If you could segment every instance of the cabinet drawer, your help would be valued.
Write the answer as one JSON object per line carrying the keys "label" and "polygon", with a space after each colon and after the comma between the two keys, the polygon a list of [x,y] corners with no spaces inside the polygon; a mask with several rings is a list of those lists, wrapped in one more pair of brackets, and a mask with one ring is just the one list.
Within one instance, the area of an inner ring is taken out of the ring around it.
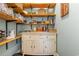
{"label": "cabinet drawer", "polygon": [[33,44],[34,42],[33,47],[33,55],[42,55],[43,53],[43,40],[36,40],[38,39],[34,40]]}
{"label": "cabinet drawer", "polygon": [[56,39],[56,35],[51,35],[46,37],[49,39]]}
{"label": "cabinet drawer", "polygon": [[26,35],[28,36],[22,36],[22,40],[23,39],[29,40],[32,39],[32,36],[30,35]]}

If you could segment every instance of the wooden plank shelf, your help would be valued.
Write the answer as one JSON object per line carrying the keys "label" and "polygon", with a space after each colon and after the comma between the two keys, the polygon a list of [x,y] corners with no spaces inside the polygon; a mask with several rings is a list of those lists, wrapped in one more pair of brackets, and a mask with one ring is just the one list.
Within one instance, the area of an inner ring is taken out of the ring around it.
{"label": "wooden plank shelf", "polygon": [[13,16],[11,16],[3,12],[0,12],[0,18],[6,21],[11,21],[9,22],[14,21],[16,21],[16,23],[23,23],[22,20]]}
{"label": "wooden plank shelf", "polygon": [[24,23],[22,20],[17,18],[16,21],[16,23]]}
{"label": "wooden plank shelf", "polygon": [[10,7],[14,9],[14,11],[16,11],[18,13],[23,13],[23,4],[21,3],[7,3],[8,7]]}
{"label": "wooden plank shelf", "polygon": [[45,17],[52,16],[56,16],[56,14],[23,14],[24,16],[29,17]]}
{"label": "wooden plank shelf", "polygon": [[13,20],[11,21],[15,20],[15,17],[13,16],[11,16],[3,12],[0,12],[0,18],[1,18],[5,20],[11,20],[9,21]]}
{"label": "wooden plank shelf", "polygon": [[40,24],[42,23],[38,24],[39,23],[35,24],[29,24],[25,23],[23,24],[30,25],[53,25],[55,23],[51,24]]}
{"label": "wooden plank shelf", "polygon": [[56,4],[57,3],[24,3],[23,6],[23,8],[54,8]]}
{"label": "wooden plank shelf", "polygon": [[5,39],[4,41],[0,42],[0,46],[1,46],[7,43],[11,42],[20,38],[22,37],[20,36],[16,36],[15,38],[9,39]]}

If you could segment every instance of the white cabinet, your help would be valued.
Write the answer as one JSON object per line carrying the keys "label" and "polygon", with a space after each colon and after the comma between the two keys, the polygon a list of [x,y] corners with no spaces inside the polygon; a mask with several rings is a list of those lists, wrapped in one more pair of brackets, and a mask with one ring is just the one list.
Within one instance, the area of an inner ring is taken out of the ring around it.
{"label": "white cabinet", "polygon": [[34,32],[28,33],[30,32],[26,32],[22,33],[22,50],[23,54],[34,55],[53,55],[56,51],[56,33],[42,32]]}

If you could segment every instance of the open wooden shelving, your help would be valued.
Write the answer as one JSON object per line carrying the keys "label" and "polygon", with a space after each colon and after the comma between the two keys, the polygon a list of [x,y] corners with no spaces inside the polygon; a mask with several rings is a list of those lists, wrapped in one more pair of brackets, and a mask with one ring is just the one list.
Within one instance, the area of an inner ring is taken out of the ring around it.
{"label": "open wooden shelving", "polygon": [[57,3],[24,3],[23,6],[23,8],[54,8],[56,4]]}
{"label": "open wooden shelving", "polygon": [[11,20],[9,21],[14,20],[16,19],[16,18],[7,14],[3,12],[0,12],[0,18],[1,18],[5,20]]}
{"label": "open wooden shelving", "polygon": [[24,16],[29,17],[45,17],[52,16],[56,16],[56,14],[23,14]]}
{"label": "open wooden shelving", "polygon": [[10,7],[14,9],[14,11],[16,11],[18,13],[23,13],[23,4],[21,3],[7,3],[8,7]]}
{"label": "open wooden shelving", "polygon": [[11,42],[20,38],[22,37],[20,36],[16,36],[15,38],[9,39],[5,39],[4,41],[0,42],[0,46],[1,46],[7,43]]}
{"label": "open wooden shelving", "polygon": [[17,18],[13,16],[11,16],[3,12],[0,12],[0,18],[5,20],[8,21],[16,21],[16,23],[22,23],[21,19]]}
{"label": "open wooden shelving", "polygon": [[53,25],[51,24],[40,24],[42,23],[38,24],[30,24],[24,23],[27,25]]}

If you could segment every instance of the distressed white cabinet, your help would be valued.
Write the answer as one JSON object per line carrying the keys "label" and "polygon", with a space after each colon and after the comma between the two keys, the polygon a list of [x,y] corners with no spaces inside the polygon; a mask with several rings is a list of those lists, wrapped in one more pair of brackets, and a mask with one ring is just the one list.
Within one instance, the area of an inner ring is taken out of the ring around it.
{"label": "distressed white cabinet", "polygon": [[55,52],[56,54],[56,33],[42,32],[26,32],[22,33],[22,50],[23,54],[34,55],[54,55]]}

